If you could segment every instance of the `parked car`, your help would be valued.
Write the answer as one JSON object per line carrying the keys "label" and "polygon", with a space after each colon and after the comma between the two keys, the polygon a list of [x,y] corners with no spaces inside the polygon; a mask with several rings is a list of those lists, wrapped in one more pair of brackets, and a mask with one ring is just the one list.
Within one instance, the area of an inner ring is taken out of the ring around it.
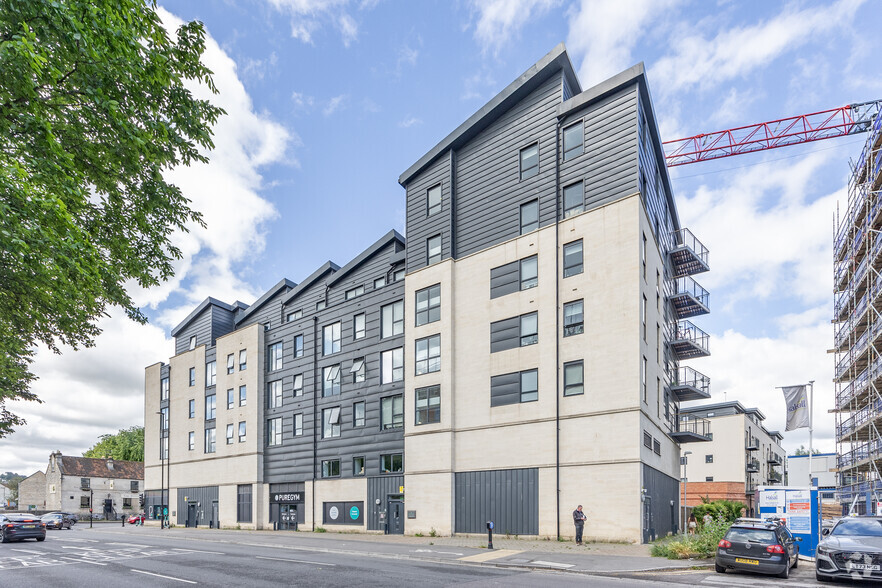
{"label": "parked car", "polygon": [[69,528],[77,523],[78,517],[75,513],[66,512],[62,511],[53,511],[43,516],[54,515],[59,515],[63,517],[67,522]]}
{"label": "parked car", "polygon": [[50,514],[43,515],[40,520],[44,523],[47,529],[62,529],[66,528],[70,530],[71,526],[70,520],[66,518],[60,513],[48,513]]}
{"label": "parked car", "polygon": [[746,522],[733,524],[719,543],[715,558],[715,572],[724,573],[729,569],[776,575],[783,578],[789,577],[790,569],[798,565],[798,542],[802,538],[795,538],[786,527],[776,522]]}
{"label": "parked car", "polygon": [[135,524],[140,522],[142,525],[146,518],[143,512],[138,514],[135,514],[128,517],[127,522],[129,524]]}
{"label": "parked car", "polygon": [[840,518],[832,529],[822,529],[822,539],[816,548],[816,577],[818,581],[830,581],[835,578],[864,579],[882,579],[882,517],[874,516]]}
{"label": "parked car", "polygon": [[3,518],[0,522],[0,537],[3,543],[7,543],[13,541],[19,541],[28,538],[34,538],[38,541],[44,541],[46,536],[46,526],[38,517],[27,515],[19,515],[12,514],[8,515],[3,515]]}

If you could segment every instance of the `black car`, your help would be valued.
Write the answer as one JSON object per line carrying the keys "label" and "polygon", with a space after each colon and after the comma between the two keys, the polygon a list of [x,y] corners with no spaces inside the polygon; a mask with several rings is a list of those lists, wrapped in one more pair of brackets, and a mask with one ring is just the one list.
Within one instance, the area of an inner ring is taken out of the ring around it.
{"label": "black car", "polygon": [[818,581],[829,581],[834,578],[865,579],[882,579],[882,517],[870,516],[846,517],[839,520],[832,529],[823,529],[823,537],[816,550],[816,577]]}
{"label": "black car", "polygon": [[715,559],[715,572],[724,573],[729,569],[776,575],[783,578],[789,577],[790,568],[798,566],[798,557],[799,551],[797,543],[801,538],[795,538],[785,526],[775,523],[735,523],[719,543]]}
{"label": "black car", "polygon": [[63,516],[66,521],[72,526],[76,524],[78,520],[78,516],[74,513],[59,511],[54,511],[46,514],[56,515],[57,514]]}
{"label": "black car", "polygon": [[43,515],[40,520],[45,524],[47,529],[65,529],[63,528],[71,529],[71,524],[70,519],[64,517],[62,513],[48,513],[50,514]]}
{"label": "black car", "polygon": [[4,516],[0,523],[0,535],[3,543],[22,540],[28,538],[34,538],[38,541],[44,541],[46,537],[46,527],[39,517],[27,515],[14,515],[10,514]]}

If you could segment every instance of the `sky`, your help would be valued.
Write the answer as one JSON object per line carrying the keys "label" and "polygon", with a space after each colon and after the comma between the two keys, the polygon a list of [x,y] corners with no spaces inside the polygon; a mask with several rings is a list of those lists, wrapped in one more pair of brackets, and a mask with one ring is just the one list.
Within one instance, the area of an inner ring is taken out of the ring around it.
{"label": "sky", "polygon": [[[795,2],[648,0],[490,0],[424,1],[360,0],[168,0],[159,4],[160,17],[171,31],[185,20],[200,19],[209,33],[205,58],[220,93],[210,98],[228,112],[215,127],[211,163],[170,171],[168,176],[203,214],[208,226],[174,236],[184,254],[171,281],[150,290],[131,290],[151,322],[138,326],[115,309],[100,324],[104,331],[94,348],[55,355],[39,348],[33,368],[39,379],[32,387],[45,403],[14,403],[9,407],[29,422],[0,443],[0,470],[29,474],[46,467],[50,451],[79,456],[105,434],[143,423],[143,369],[174,354],[170,330],[206,297],[250,303],[283,277],[299,282],[328,259],[343,265],[392,228],[406,235],[404,191],[396,181],[405,169],[561,41],[565,43],[584,90],[638,62],[644,61],[663,141],[881,98],[882,9],[873,1]],[[680,219],[710,250],[711,272],[695,277],[711,294],[711,314],[693,321],[710,334],[711,356],[688,363],[711,378],[712,401],[738,400],[765,413],[767,429],[784,431],[784,401],[777,387],[815,381],[815,448],[834,451],[832,334],[832,240],[837,207],[844,213],[850,158],[857,158],[866,137],[859,135],[674,168],[670,172]],[[784,447],[789,453],[808,442],[807,429],[785,433]],[[194,94],[209,98],[207,89],[193,86]]]}

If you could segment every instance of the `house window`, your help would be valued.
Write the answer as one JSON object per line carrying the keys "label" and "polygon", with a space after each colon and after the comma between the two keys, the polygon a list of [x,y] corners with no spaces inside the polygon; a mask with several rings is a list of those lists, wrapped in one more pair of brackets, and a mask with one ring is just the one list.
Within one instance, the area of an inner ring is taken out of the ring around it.
{"label": "house window", "polygon": [[538,370],[534,370],[521,371],[520,376],[520,402],[538,401]]}
{"label": "house window", "polygon": [[520,290],[525,290],[538,286],[538,256],[532,256],[520,260],[519,272],[520,286]]}
{"label": "house window", "polygon": [[326,301],[322,300],[323,301],[318,301],[316,304],[316,311],[320,311],[325,309],[327,305]]}
{"label": "house window", "polygon": [[415,424],[420,425],[440,422],[440,404],[441,400],[440,393],[440,386],[431,386],[423,388],[419,388],[415,390]]}
{"label": "house window", "polygon": [[130,498],[123,498],[123,509],[132,509],[132,499]]}
{"label": "house window", "polygon": [[643,398],[643,403],[648,403],[647,375],[647,371],[648,365],[647,359],[645,356],[642,358],[641,371],[641,382]]}
{"label": "house window", "polygon": [[650,449],[652,448],[652,436],[648,432],[644,430],[643,433],[643,446]]}
{"label": "house window", "polygon": [[303,433],[303,414],[294,414],[293,417],[293,432],[294,436],[301,436]]}
{"label": "house window", "polygon": [[647,262],[646,258],[647,238],[644,232],[642,235],[641,247],[640,251],[642,270],[642,275],[645,282],[646,279],[646,274]]}
{"label": "house window", "polygon": [[327,397],[341,394],[341,386],[340,365],[334,365],[332,366],[323,367],[322,396]]}
{"label": "house window", "polygon": [[388,383],[402,381],[404,373],[404,362],[403,347],[381,352],[381,383]]}
{"label": "house window", "polygon": [[365,363],[364,358],[357,358],[353,360],[353,362],[350,371],[353,377],[353,383],[360,383],[364,382],[366,378],[366,374]]}
{"label": "house window", "polygon": [[584,327],[583,300],[579,300],[564,304],[564,329],[563,336],[566,337],[584,333]]}
{"label": "house window", "polygon": [[705,457],[706,464],[707,463],[712,463],[714,462],[714,458],[713,454],[707,454]]}
{"label": "house window", "polygon": [[440,335],[434,335],[423,339],[416,340],[416,355],[415,375],[420,375],[428,373],[440,371],[440,359],[441,355],[440,348]]}
{"label": "house window", "polygon": [[533,200],[520,206],[520,235],[523,235],[539,228],[539,213],[538,200]]}
{"label": "house window", "polygon": [[195,418],[195,399],[190,399],[188,403],[188,413],[189,417],[187,418]]}
{"label": "house window", "polygon": [[90,489],[90,478],[81,478],[81,482],[80,487],[82,489]]}
{"label": "house window", "polygon": [[405,270],[406,269],[402,268],[401,269],[397,269],[393,272],[392,277],[392,282],[397,282],[403,279],[404,279],[405,274]]}
{"label": "house window", "polygon": [[160,414],[161,419],[160,420],[160,426],[162,431],[167,431],[169,427],[169,409],[170,408],[166,407],[161,409]]}
{"label": "house window", "polygon": [[440,212],[442,207],[441,196],[441,185],[439,184],[427,190],[427,216]]}
{"label": "house window", "polygon": [[227,424],[226,429],[226,444],[230,445],[234,443],[234,424]]}
{"label": "house window", "polygon": [[282,444],[282,417],[267,419],[267,432],[266,437],[268,446],[277,446]]}
{"label": "house window", "polygon": [[538,343],[538,314],[535,312],[520,316],[520,347],[531,345]]}
{"label": "house window", "polygon": [[538,142],[520,150],[520,179],[523,180],[537,175],[539,171],[539,152]]}
{"label": "house window", "polygon": [[564,206],[564,218],[580,213],[584,211],[584,190],[582,181],[564,188],[563,192]]}
{"label": "house window", "polygon": [[267,383],[267,408],[272,409],[281,407],[283,398],[282,385],[281,379]]}
{"label": "house window", "polygon": [[657,439],[653,439],[653,452],[657,455],[661,455],[661,448],[660,441]]}
{"label": "house window", "polygon": [[384,430],[403,427],[403,395],[396,395],[381,399],[381,429]]}
{"label": "house window", "polygon": [[442,255],[442,244],[441,235],[436,235],[427,239],[427,266],[441,261]]}
{"label": "house window", "polygon": [[342,325],[339,321],[323,327],[323,355],[327,356],[341,351]]}
{"label": "house window", "polygon": [[206,363],[206,387],[215,386],[216,384],[216,361],[213,361]]}
{"label": "house window", "polygon": [[386,338],[403,334],[404,330],[404,301],[397,301],[397,302],[381,307],[381,338]]}
{"label": "house window", "polygon": [[353,476],[365,476],[365,456],[357,456],[353,458]]}
{"label": "house window", "polygon": [[169,441],[168,437],[163,437],[160,441],[160,460],[168,459],[169,454],[168,453],[168,445]]}
{"label": "house window", "polygon": [[491,377],[491,406],[494,407],[538,400],[538,370],[533,369],[525,371],[503,374]]}
{"label": "house window", "polygon": [[239,406],[246,406],[247,402],[247,388],[246,384],[239,387]]}
{"label": "house window", "polygon": [[239,371],[243,371],[247,369],[247,350],[244,349],[239,351]]}
{"label": "house window", "polygon": [[161,378],[161,400],[168,400],[169,396],[169,378]]}
{"label": "house window", "polygon": [[139,482],[137,481],[130,481],[130,491],[133,492],[139,492]]}
{"label": "house window", "polygon": [[332,460],[322,460],[322,478],[335,477],[340,477],[340,459],[334,459]]}
{"label": "house window", "polygon": [[205,440],[204,451],[207,455],[207,453],[216,453],[216,428],[211,428],[209,429],[205,429]]}
{"label": "house window", "polygon": [[299,335],[295,335],[293,339],[293,355],[295,358],[302,357],[304,353],[303,346],[303,334]]}
{"label": "house window", "polygon": [[246,421],[240,421],[238,425],[238,443],[242,443],[246,441]]}
{"label": "house window", "polygon": [[564,364],[564,396],[580,395],[584,393],[584,384],[583,361],[579,361],[569,362]]}
{"label": "house window", "polygon": [[293,397],[303,396],[303,374],[295,374],[293,380]]}
{"label": "house window", "polygon": [[647,340],[647,297],[644,295],[642,296],[641,311],[642,333],[644,342],[648,341]]}
{"label": "house window", "polygon": [[195,448],[195,432],[192,431],[188,433],[188,449],[192,452]]}
{"label": "house window", "polygon": [[227,375],[235,373],[235,354],[228,354],[227,359]]}
{"label": "house window", "polygon": [[376,278],[373,283],[374,289],[379,289],[385,286],[386,283],[385,276],[381,276],[383,277]]}
{"label": "house window", "polygon": [[189,386],[195,386],[195,367],[190,367],[189,370]]}
{"label": "house window", "polygon": [[345,300],[349,300],[364,294],[364,286],[362,285],[357,286],[357,287],[350,289],[345,292]]}
{"label": "house window", "polygon": [[363,427],[365,424],[365,401],[361,401],[353,404],[353,427]]}
{"label": "house window", "polygon": [[189,350],[194,350],[196,346],[197,339],[195,335],[194,335],[190,337],[189,342]]}
{"label": "house window", "polygon": [[82,495],[80,501],[80,508],[82,509],[86,509],[90,507],[90,496],[86,495]]}
{"label": "house window", "polygon": [[581,239],[564,245],[563,250],[563,268],[564,278],[583,273],[583,243]]}
{"label": "house window", "polygon": [[416,292],[416,326],[419,326],[440,320],[440,283]]}
{"label": "house window", "polygon": [[298,309],[290,312],[286,315],[286,322],[291,322],[298,319],[302,318],[302,309]]}
{"label": "house window", "polygon": [[282,359],[283,345],[281,341],[268,346],[267,351],[268,371],[275,371],[281,369],[283,364]]}
{"label": "house window", "polygon": [[364,313],[354,315],[353,320],[353,339],[357,340],[365,337],[366,333],[366,317]]}
{"label": "house window", "polygon": [[340,425],[340,407],[334,407],[330,408],[322,409],[322,419],[323,425],[322,438],[329,438],[340,437],[341,432]]}
{"label": "house window", "polygon": [[237,485],[237,522],[242,523],[248,523],[252,522],[252,489],[251,485]]}
{"label": "house window", "polygon": [[578,122],[563,129],[563,160],[567,161],[583,153],[584,127],[582,121]]}
{"label": "house window", "polygon": [[403,473],[403,454],[395,454],[381,455],[380,459],[381,467],[381,473]]}
{"label": "house window", "polygon": [[216,417],[216,394],[212,394],[205,397],[205,420],[214,420]]}
{"label": "house window", "polygon": [[235,393],[234,389],[227,389],[227,406],[228,410],[235,408]]}

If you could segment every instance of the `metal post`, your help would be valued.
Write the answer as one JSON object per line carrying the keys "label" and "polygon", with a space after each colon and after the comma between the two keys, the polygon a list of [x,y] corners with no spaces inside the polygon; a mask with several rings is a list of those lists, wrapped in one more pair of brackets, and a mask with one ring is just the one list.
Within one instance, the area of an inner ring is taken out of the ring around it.
{"label": "metal post", "polygon": [[93,491],[90,487],[90,499],[89,503],[90,517],[90,529],[92,528],[93,520],[93,510],[94,506],[93,495]]}
{"label": "metal post", "polygon": [[809,452],[808,461],[809,483],[809,488],[811,491],[812,485],[812,457],[813,451],[812,447],[813,427],[813,386],[814,380],[809,381],[810,390],[809,401]]}
{"label": "metal post", "polygon": [[494,524],[492,521],[487,521],[488,541],[488,549],[490,550],[494,549],[492,540]]}

